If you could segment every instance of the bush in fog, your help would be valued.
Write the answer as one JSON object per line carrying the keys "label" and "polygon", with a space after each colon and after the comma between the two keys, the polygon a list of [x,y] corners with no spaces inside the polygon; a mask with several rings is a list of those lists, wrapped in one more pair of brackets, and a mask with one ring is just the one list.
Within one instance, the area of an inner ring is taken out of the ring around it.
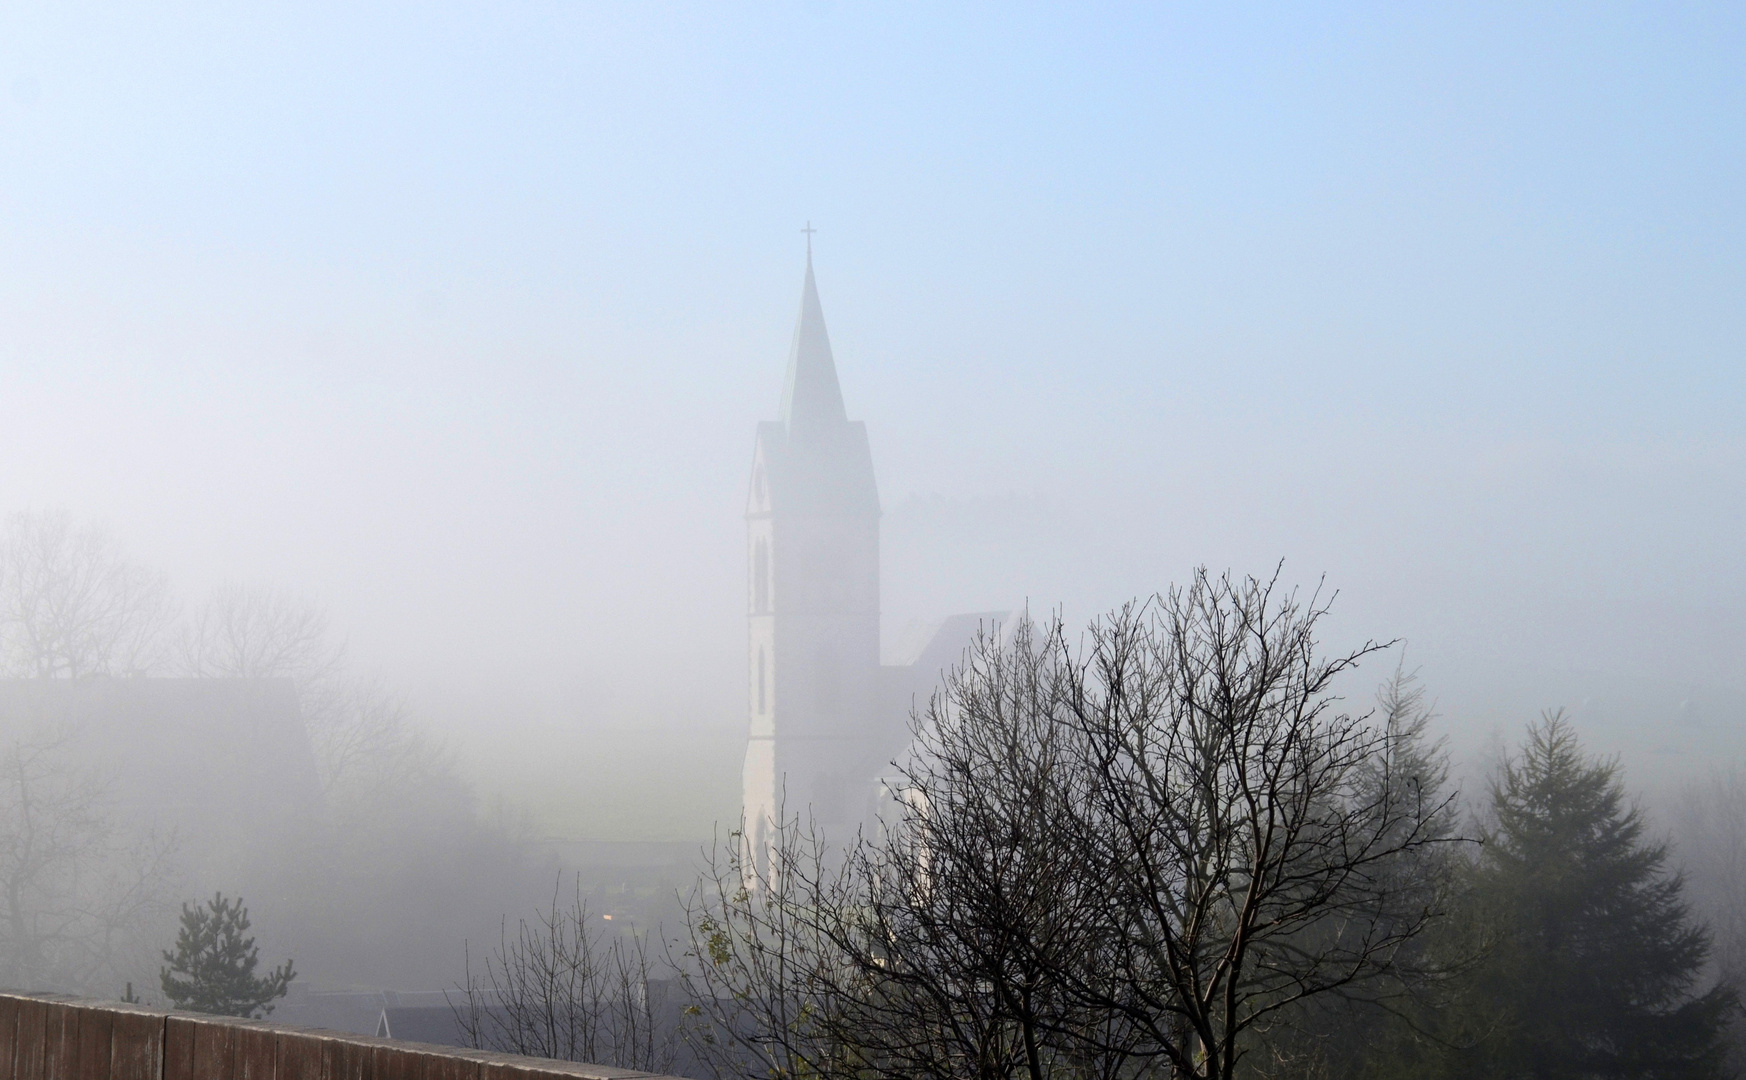
{"label": "bush in fog", "polygon": [[879,835],[851,840],[837,853],[801,818],[779,823],[767,865],[729,848],[692,901],[682,969],[716,1071],[740,1075],[1112,1077],[1153,1070],[1206,1079],[1234,1076],[1277,1024],[1312,1001],[1379,990],[1408,976],[1412,944],[1444,911],[1436,850],[1449,844],[1449,804],[1417,743],[1422,729],[1339,712],[1334,683],[1379,646],[1324,657],[1314,635],[1325,608],[1258,581],[1200,574],[1189,587],[1096,621],[1076,646],[1058,622],[982,639],[915,724],[916,744]]}
{"label": "bush in fog", "polygon": [[1746,979],[1746,778],[1737,769],[1715,773],[1686,787],[1675,811],[1681,854],[1686,865],[1692,904],[1707,920],[1713,936],[1712,961],[1724,979],[1737,985]]}
{"label": "bush in fog", "polygon": [[685,902],[685,934],[671,945],[671,958],[686,1000],[685,1041],[712,1077],[835,1077],[860,1071],[867,1032],[854,1034],[855,965],[822,925],[827,911],[852,912],[860,907],[859,881],[839,858],[831,859],[822,836],[798,817],[784,817],[772,831],[769,850],[754,853],[744,824],[710,850],[702,877]]}
{"label": "bush in fog", "polygon": [[166,966],[160,970],[160,989],[175,1007],[210,1014],[257,1018],[273,1012],[273,1002],[285,996],[295,975],[291,959],[259,978],[254,973],[259,963],[259,951],[254,938],[245,936],[251,927],[248,911],[240,896],[232,901],[219,894],[205,904],[183,904],[175,950],[162,953]]}
{"label": "bush in fog", "polygon": [[591,915],[578,881],[573,899],[563,906],[555,890],[550,907],[537,913],[533,920],[518,919],[516,934],[510,935],[505,918],[497,947],[483,959],[482,969],[476,975],[469,949],[465,979],[452,1001],[458,1025],[470,1047],[655,1072],[670,1071],[674,1060],[676,1028],[667,1015],[664,983],[657,981],[646,941],[634,934],[609,933],[600,917]]}
{"label": "bush in fog", "polygon": [[[1706,922],[1712,934],[1711,971],[1720,982],[1737,989],[1746,984],[1746,778],[1735,768],[1717,772],[1687,785],[1676,802],[1674,819],[1679,843],[1678,852],[1684,864],[1692,910]],[[1737,1012],[1730,1029],[1730,1066],[1736,1073],[1746,1070],[1746,1017]]]}

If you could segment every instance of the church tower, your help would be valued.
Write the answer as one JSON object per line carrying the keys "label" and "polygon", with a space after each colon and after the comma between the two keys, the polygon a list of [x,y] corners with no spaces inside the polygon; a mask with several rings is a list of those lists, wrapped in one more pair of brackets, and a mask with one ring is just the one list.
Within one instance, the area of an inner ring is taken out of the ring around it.
{"label": "church tower", "polygon": [[805,278],[778,419],[758,425],[747,508],[750,735],[743,773],[745,826],[760,872],[767,865],[770,825],[779,815],[809,815],[832,833],[843,833],[862,823],[869,784],[885,766],[889,737],[879,722],[879,504],[865,424],[847,417],[815,283],[809,243]]}

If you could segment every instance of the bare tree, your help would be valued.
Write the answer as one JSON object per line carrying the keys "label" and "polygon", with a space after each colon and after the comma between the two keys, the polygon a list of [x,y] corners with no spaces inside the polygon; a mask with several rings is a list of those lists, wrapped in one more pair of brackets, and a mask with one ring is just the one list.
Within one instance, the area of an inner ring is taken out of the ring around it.
{"label": "bare tree", "polygon": [[762,852],[751,850],[743,827],[709,849],[702,879],[685,901],[686,933],[670,947],[669,957],[687,1001],[686,1041],[715,1077],[782,1078],[850,1076],[863,1072],[865,1033],[856,1031],[856,962],[819,923],[831,911],[846,913],[859,909],[859,884],[840,854],[833,859],[819,830],[783,812]]}
{"label": "bare tree", "polygon": [[677,1030],[671,1022],[664,1024],[664,986],[652,977],[654,968],[644,938],[614,934],[609,940],[599,918],[591,918],[578,881],[573,902],[562,907],[556,889],[549,910],[538,913],[534,921],[519,920],[516,935],[509,935],[505,918],[498,948],[485,958],[484,972],[476,977],[468,954],[465,981],[451,1005],[470,1047],[656,1072],[672,1068]]}
{"label": "bare tree", "polygon": [[1132,1025],[1114,1011],[1087,1007],[1085,989],[1096,985],[1106,997],[1112,942],[1099,882],[1084,878],[1081,856],[1071,848],[1063,809],[1085,801],[1073,729],[1059,722],[1076,693],[1074,670],[1064,664],[1059,622],[1039,630],[1027,617],[1003,640],[985,632],[914,725],[914,747],[898,771],[897,793],[878,837],[854,847],[849,866],[862,897],[856,906],[821,905],[818,919],[824,933],[850,959],[860,987],[853,1024],[882,1076],[1116,1078],[1130,1067],[1136,1047]]}
{"label": "bare tree", "polygon": [[14,675],[45,678],[69,678],[130,673],[152,667],[161,657],[164,633],[174,616],[165,576],[125,560],[110,533],[96,525],[75,526],[65,511],[13,514],[0,541],[0,663]]}
{"label": "bare tree", "polygon": [[1461,919],[1464,899],[1462,847],[1475,842],[1460,839],[1458,794],[1448,789],[1449,765],[1444,742],[1429,733],[1434,714],[1415,673],[1405,668],[1404,659],[1376,692],[1376,723],[1386,738],[1385,749],[1370,760],[1361,783],[1369,786],[1375,798],[1394,801],[1393,827],[1398,839],[1415,830],[1426,841],[1400,852],[1379,872],[1377,895],[1387,898],[1368,917],[1378,924],[1419,919],[1421,912],[1449,912],[1438,933],[1412,935],[1367,975],[1333,992],[1310,997],[1283,1011],[1267,1032],[1251,1072],[1260,1077],[1351,1077],[1365,1075],[1376,1061],[1399,1061],[1412,1047],[1435,1041],[1424,1029],[1424,1019],[1461,1005],[1470,986],[1462,978],[1485,953],[1475,938],[1475,919]]}
{"label": "bare tree", "polygon": [[738,831],[712,850],[704,878],[687,903],[687,934],[676,961],[694,1020],[688,1037],[717,1076],[903,1078],[1116,1077],[1130,1064],[1110,1013],[1086,1010],[1071,992],[1091,979],[1107,935],[1077,857],[1062,844],[1059,809],[1072,778],[1057,715],[1071,680],[1027,620],[1007,644],[985,635],[924,714],[914,718],[915,748],[890,785],[892,796],[880,831],[832,846],[810,818],[794,813],[769,824],[771,842],[754,853]]}
{"label": "bare tree", "polygon": [[330,680],[344,668],[345,647],[330,640],[327,613],[287,591],[228,583],[217,586],[183,629],[178,648],[179,667],[188,677],[291,678],[302,686]]}
{"label": "bare tree", "polygon": [[127,977],[150,969],[149,935],[171,908],[171,860],[175,839],[122,830],[102,776],[77,767],[69,751],[73,741],[65,727],[43,729],[0,750],[0,979],[9,987],[110,993]]}
{"label": "bare tree", "polygon": [[1074,849],[1085,853],[1084,874],[1107,888],[1115,980],[1081,987],[1089,1003],[1125,1018],[1177,1075],[1207,1080],[1232,1076],[1254,1041],[1281,1012],[1323,994],[1345,991],[1388,972],[1390,960],[1440,913],[1435,902],[1404,886],[1399,871],[1410,855],[1446,838],[1436,829],[1447,809],[1416,798],[1411,778],[1395,773],[1389,729],[1337,711],[1336,680],[1382,646],[1371,643],[1332,658],[1320,655],[1314,632],[1327,607],[1313,594],[1305,604],[1272,581],[1212,576],[1201,570],[1189,587],[1123,610],[1092,627],[1085,653],[1067,660],[1078,674],[1063,720],[1073,733],[1084,798],[1067,804]]}
{"label": "bare tree", "polygon": [[979,641],[915,724],[915,749],[899,770],[898,795],[880,830],[834,858],[801,820],[780,823],[772,870],[749,878],[732,845],[689,912],[688,989],[715,1042],[737,1050],[740,1076],[1115,1077],[1158,1072],[1201,1080],[1230,1077],[1273,1024],[1315,999],[1362,992],[1400,974],[1403,951],[1442,910],[1425,851],[1448,839],[1449,806],[1435,762],[1414,748],[1423,727],[1404,696],[1381,723],[1337,711],[1336,681],[1381,645],[1323,659],[1313,633],[1326,605],[1282,593],[1273,583],[1198,575],[1188,588],[1115,612],[1071,643],[1058,620]]}
{"label": "bare tree", "polygon": [[396,799],[407,785],[444,769],[441,753],[413,729],[401,699],[389,691],[383,678],[351,670],[345,643],[332,640],[327,613],[318,606],[285,590],[231,583],[217,586],[182,630],[177,649],[178,668],[189,677],[284,678],[294,681],[328,803],[344,818],[362,817],[378,809],[382,800]]}

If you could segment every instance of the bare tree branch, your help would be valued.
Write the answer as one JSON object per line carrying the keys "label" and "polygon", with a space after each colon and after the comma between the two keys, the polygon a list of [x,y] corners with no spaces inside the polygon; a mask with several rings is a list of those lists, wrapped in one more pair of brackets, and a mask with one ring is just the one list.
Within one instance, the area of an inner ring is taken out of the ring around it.
{"label": "bare tree branch", "polygon": [[127,674],[148,669],[161,660],[164,634],[175,614],[164,575],[125,561],[110,533],[95,525],[75,527],[66,512],[13,514],[0,541],[0,664],[15,675],[48,679]]}
{"label": "bare tree branch", "polygon": [[913,726],[915,739],[878,832],[833,853],[807,820],[778,821],[771,868],[757,870],[735,837],[717,852],[691,907],[680,961],[705,1048],[722,1075],[1106,1080],[1150,1073],[1209,1080],[1229,1079],[1272,1028],[1298,1016],[1306,1003],[1342,996],[1377,1000],[1416,976],[1412,944],[1443,911],[1445,896],[1431,852],[1452,841],[1452,796],[1443,795],[1441,759],[1421,746],[1425,718],[1409,685],[1397,679],[1381,719],[1340,712],[1337,681],[1384,645],[1323,657],[1314,632],[1327,607],[1317,594],[1303,602],[1273,582],[1200,573],[1187,588],[1122,608],[1070,643],[1058,618],[981,637]]}
{"label": "bare tree branch", "polygon": [[561,879],[548,910],[539,912],[533,921],[520,920],[512,936],[504,919],[499,945],[485,960],[484,971],[475,976],[468,949],[465,981],[450,1005],[463,1032],[473,1047],[655,1072],[671,1069],[676,1049],[671,1025],[661,1032],[657,1019],[665,999],[643,939],[613,934],[609,941],[598,919],[591,918],[578,881],[572,902],[560,905]]}
{"label": "bare tree branch", "polygon": [[6,985],[23,988],[113,992],[114,985],[150,959],[144,936],[173,906],[168,898],[175,837],[131,834],[119,828],[103,777],[76,767],[68,749],[73,741],[66,728],[47,728],[0,749],[0,976]]}

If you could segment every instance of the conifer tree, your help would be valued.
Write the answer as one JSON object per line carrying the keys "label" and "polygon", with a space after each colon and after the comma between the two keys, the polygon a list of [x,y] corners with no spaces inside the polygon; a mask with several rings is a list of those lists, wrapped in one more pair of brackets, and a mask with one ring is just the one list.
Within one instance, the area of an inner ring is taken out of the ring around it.
{"label": "conifer tree", "polygon": [[184,903],[175,951],[162,954],[168,966],[160,970],[161,988],[168,999],[180,1008],[203,1013],[256,1018],[271,1013],[274,1001],[284,996],[295,975],[290,959],[263,978],[254,977],[259,957],[254,937],[244,937],[251,925],[241,897],[229,901],[220,893],[204,905]]}
{"label": "conifer tree", "polygon": [[1412,803],[1395,828],[1417,827],[1432,841],[1377,871],[1392,879],[1385,893],[1389,901],[1352,921],[1385,932],[1387,923],[1426,909],[1443,913],[1427,931],[1396,950],[1383,977],[1285,1012],[1266,1035],[1261,1076],[1289,1076],[1299,1080],[1408,1080],[1436,1067],[1425,1062],[1425,1035],[1460,994],[1471,953],[1461,940],[1468,935],[1460,899],[1476,838],[1462,830],[1458,805],[1448,790],[1450,769],[1445,743],[1431,734],[1434,712],[1415,673],[1401,662],[1391,678],[1378,688],[1376,715],[1387,741],[1366,769],[1366,796],[1379,805]]}
{"label": "conifer tree", "polygon": [[1697,1078],[1723,1075],[1721,1030],[1735,1007],[1734,993],[1723,985],[1694,993],[1708,953],[1709,932],[1693,920],[1682,896],[1683,878],[1668,868],[1668,844],[1648,837],[1641,809],[1627,801],[1617,763],[1585,755],[1570,724],[1556,712],[1531,727],[1520,753],[1504,762],[1491,783],[1492,822],[1474,882],[1494,920],[1495,950],[1479,975],[1478,998],[1489,1002],[1496,1027],[1467,1050],[1457,1071],[1465,1075],[1546,1078]]}

